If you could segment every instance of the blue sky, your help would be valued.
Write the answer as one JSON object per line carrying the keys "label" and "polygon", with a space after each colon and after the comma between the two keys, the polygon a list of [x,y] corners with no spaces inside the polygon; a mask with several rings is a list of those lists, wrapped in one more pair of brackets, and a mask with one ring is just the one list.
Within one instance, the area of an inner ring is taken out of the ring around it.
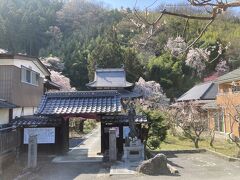
{"label": "blue sky", "polygon": [[[119,8],[124,7],[124,8],[128,7],[132,8],[135,7],[136,0],[98,0],[96,1],[104,2],[108,7],[113,8]],[[171,5],[175,5],[181,3],[188,3],[187,0],[159,0],[151,7],[153,8],[160,4]],[[157,0],[137,0],[137,8],[144,9],[155,2]],[[237,8],[233,8],[234,11],[238,13],[240,12],[240,8],[239,7]],[[234,0],[232,0],[227,1],[230,2]]]}
{"label": "blue sky", "polygon": [[[131,8],[135,6],[136,0],[99,0],[103,2],[104,2],[112,8],[129,7]],[[150,5],[154,3],[157,0],[137,0],[137,7],[142,9],[145,8]],[[184,2],[184,1],[184,0],[176,0],[172,1],[166,0],[159,0],[152,6],[153,8],[155,4],[155,8],[159,3],[168,4],[175,4],[179,3]],[[186,0],[185,1],[185,3],[186,1]]]}

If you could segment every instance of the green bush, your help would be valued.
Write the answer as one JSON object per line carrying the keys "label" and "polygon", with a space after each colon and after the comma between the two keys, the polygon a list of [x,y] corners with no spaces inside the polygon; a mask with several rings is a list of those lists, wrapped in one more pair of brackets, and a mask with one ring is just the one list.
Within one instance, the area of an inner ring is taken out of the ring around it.
{"label": "green bush", "polygon": [[160,111],[156,110],[146,111],[145,113],[148,119],[149,124],[148,125],[149,130],[148,132],[147,145],[151,148],[155,149],[159,148],[160,144],[165,140],[167,134],[167,130],[169,129],[168,125],[166,121],[166,116]]}

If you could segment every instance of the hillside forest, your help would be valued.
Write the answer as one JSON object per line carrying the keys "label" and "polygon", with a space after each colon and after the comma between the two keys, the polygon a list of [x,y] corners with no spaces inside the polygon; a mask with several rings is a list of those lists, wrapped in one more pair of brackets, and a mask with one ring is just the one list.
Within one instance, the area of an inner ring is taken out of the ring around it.
{"label": "hillside forest", "polygon": [[[240,18],[236,16],[233,12],[229,11],[219,16],[208,28],[199,40],[187,52],[178,54],[182,47],[186,46],[186,42],[192,42],[199,34],[207,22],[192,19],[186,22],[183,18],[171,16],[163,16],[157,32],[144,44],[139,41],[146,35],[142,27],[137,27],[133,15],[133,10],[129,8],[125,9],[110,9],[102,3],[92,1],[78,0],[67,1],[47,0],[0,0],[0,48],[5,49],[9,52],[25,54],[41,58],[52,57],[58,57],[64,64],[64,68],[61,73],[69,78],[72,86],[79,90],[85,90],[85,84],[93,79],[94,71],[95,67],[104,68],[119,68],[123,66],[126,69],[128,81],[135,82],[142,76],[145,80],[153,80],[159,83],[168,97],[172,100],[178,97],[185,92],[195,84],[202,82],[221,75],[240,66]],[[199,11],[196,9],[187,9],[181,6],[169,7],[170,10],[180,12],[188,12]],[[158,8],[148,12],[150,18],[154,18],[158,16]],[[145,12],[139,10],[138,14],[144,14]]]}

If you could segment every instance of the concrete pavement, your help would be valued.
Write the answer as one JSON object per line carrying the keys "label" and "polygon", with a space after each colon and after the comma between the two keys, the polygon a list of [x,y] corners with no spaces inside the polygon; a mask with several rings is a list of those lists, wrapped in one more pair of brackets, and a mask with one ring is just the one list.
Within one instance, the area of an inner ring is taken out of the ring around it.
{"label": "concrete pavement", "polygon": [[208,153],[199,153],[177,154],[172,154],[168,157],[169,163],[179,171],[179,176],[150,176],[139,174],[114,174],[110,175],[110,170],[111,164],[102,162],[102,157],[97,155],[100,150],[100,127],[98,126],[92,133],[88,135],[82,143],[69,151],[68,155],[64,156],[59,156],[54,158],[45,156],[38,159],[39,168],[27,179],[42,180],[48,179],[49,180],[95,180],[93,179],[108,180],[155,180],[161,179],[168,180],[240,180],[240,162],[230,162]]}
{"label": "concrete pavement", "polygon": [[85,139],[80,144],[75,147],[71,148],[71,149],[66,155],[62,156],[58,156],[53,159],[53,162],[56,163],[63,163],[86,162],[101,162],[103,156],[98,154],[101,150],[101,142],[100,140],[101,136],[100,125],[98,124],[96,128],[96,129],[93,130],[92,133],[86,135],[83,139]]}

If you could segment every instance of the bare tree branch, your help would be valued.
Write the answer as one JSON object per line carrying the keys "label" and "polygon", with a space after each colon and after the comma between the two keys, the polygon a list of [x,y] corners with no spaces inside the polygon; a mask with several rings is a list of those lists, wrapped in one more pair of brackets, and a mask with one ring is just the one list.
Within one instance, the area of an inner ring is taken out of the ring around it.
{"label": "bare tree branch", "polygon": [[[228,9],[228,8],[233,7],[239,7],[240,5],[240,1],[236,1],[230,2],[224,1],[226,2],[215,0],[217,1],[209,0],[187,0],[192,6],[201,7],[205,8],[205,11],[212,15],[210,16],[192,15],[180,13],[170,12],[165,9],[164,8],[161,12],[160,10],[160,15],[155,21],[151,22],[148,21],[147,17],[148,13],[145,13],[145,17],[143,17],[134,7],[134,13],[137,19],[142,22],[145,26],[146,27],[151,26],[151,32],[156,32],[158,31],[154,30],[159,22],[163,15],[167,15],[179,17],[187,19],[186,23],[187,24],[189,20],[207,20],[209,21],[195,40],[190,44],[189,45],[184,52],[188,50],[191,47],[200,39],[207,29],[212,23],[214,21],[218,14],[220,14]],[[151,34],[146,38],[146,42],[142,44],[145,44],[149,40],[154,33],[153,34],[149,33]],[[158,1],[156,0],[156,1],[146,8],[146,12],[149,7],[150,7]],[[206,7],[212,7],[212,11],[207,10]],[[185,35],[186,29],[186,24],[183,32],[183,35]]]}
{"label": "bare tree branch", "polygon": [[214,19],[211,19],[206,25],[196,39],[189,45],[187,47],[185,50],[186,51],[196,43],[202,36],[210,25],[213,23]]}

